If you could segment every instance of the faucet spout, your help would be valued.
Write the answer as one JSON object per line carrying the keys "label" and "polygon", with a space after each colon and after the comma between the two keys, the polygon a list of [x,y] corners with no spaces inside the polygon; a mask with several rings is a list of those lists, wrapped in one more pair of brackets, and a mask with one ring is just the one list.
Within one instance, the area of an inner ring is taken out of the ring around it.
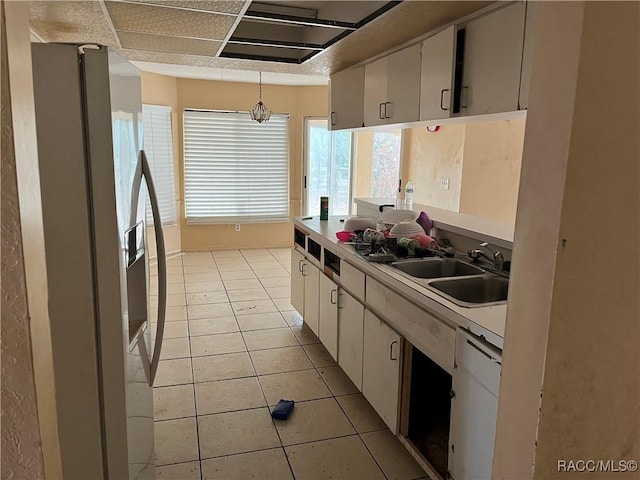
{"label": "faucet spout", "polygon": [[501,251],[495,249],[490,246],[487,242],[484,242],[479,245],[489,251],[492,255],[492,259],[495,267],[498,271],[503,271],[504,265],[504,257]]}

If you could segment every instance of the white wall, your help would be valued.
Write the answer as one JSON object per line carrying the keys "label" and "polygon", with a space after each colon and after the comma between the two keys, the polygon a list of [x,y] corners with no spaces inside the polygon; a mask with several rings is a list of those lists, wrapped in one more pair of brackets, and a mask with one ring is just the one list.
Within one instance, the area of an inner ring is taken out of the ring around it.
{"label": "white wall", "polygon": [[53,378],[47,304],[47,286],[40,197],[29,35],[29,4],[25,2],[2,2],[2,217],[2,478],[36,479],[61,477],[60,457],[53,390]]}
{"label": "white wall", "polygon": [[[558,468],[558,460],[638,460],[640,456],[640,302],[638,294],[640,290],[640,142],[640,2],[536,2],[534,59],[526,129],[502,368],[493,478],[584,479],[585,472],[567,473]],[[637,478],[637,472],[613,473],[594,472],[592,478]]]}

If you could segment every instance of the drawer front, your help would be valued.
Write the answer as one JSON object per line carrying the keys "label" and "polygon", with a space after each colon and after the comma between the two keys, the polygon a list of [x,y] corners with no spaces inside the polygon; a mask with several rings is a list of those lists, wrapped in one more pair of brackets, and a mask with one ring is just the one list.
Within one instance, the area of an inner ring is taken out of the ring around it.
{"label": "drawer front", "polygon": [[359,300],[363,302],[365,301],[365,274],[345,261],[341,261],[340,272],[340,285],[343,287]]}
{"label": "drawer front", "polygon": [[455,330],[431,314],[421,309],[401,296],[384,286],[371,277],[366,277],[366,302],[371,308],[394,328],[400,332],[408,341],[449,373],[453,373],[455,353]]}

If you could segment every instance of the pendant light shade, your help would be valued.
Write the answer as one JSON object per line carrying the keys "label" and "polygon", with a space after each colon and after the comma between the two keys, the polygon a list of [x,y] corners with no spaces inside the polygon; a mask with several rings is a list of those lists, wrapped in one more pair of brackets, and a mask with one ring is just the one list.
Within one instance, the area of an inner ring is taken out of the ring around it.
{"label": "pendant light shade", "polygon": [[250,111],[251,119],[260,123],[264,122],[269,120],[271,113],[270,109],[262,102],[262,74],[260,71],[259,90],[259,101]]}

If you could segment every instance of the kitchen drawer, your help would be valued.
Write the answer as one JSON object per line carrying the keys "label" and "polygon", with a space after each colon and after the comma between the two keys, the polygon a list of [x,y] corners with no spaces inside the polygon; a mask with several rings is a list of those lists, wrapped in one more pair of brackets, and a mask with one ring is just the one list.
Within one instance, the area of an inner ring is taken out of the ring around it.
{"label": "kitchen drawer", "polygon": [[449,326],[431,314],[423,310],[372,278],[366,277],[366,303],[391,326],[398,331],[412,344],[449,373],[453,373],[455,352],[455,329]]}
{"label": "kitchen drawer", "polygon": [[351,293],[354,297],[363,302],[365,299],[365,274],[360,271],[345,261],[342,260],[340,270],[340,283],[342,287]]}

